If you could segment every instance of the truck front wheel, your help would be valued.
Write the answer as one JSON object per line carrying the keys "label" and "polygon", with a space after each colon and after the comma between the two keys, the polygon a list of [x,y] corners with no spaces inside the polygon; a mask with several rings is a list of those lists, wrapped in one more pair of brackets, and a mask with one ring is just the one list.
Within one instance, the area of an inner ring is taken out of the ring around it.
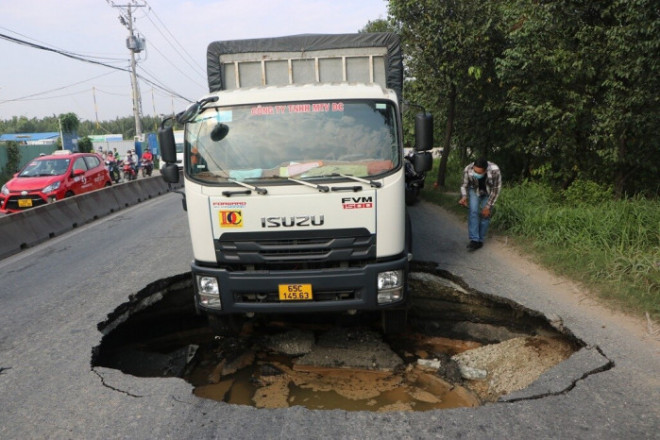
{"label": "truck front wheel", "polygon": [[397,334],[405,332],[407,321],[407,309],[396,309],[394,310],[385,310],[381,312],[381,323],[382,329],[385,334]]}
{"label": "truck front wheel", "polygon": [[241,316],[235,315],[225,315],[221,316],[208,314],[207,317],[209,326],[215,335],[220,336],[236,336],[241,332],[244,321]]}

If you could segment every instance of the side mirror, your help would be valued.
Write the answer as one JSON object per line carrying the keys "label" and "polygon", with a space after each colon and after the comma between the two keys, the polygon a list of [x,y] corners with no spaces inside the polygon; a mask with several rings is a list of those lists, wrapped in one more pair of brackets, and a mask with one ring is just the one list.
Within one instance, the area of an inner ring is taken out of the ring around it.
{"label": "side mirror", "polygon": [[211,138],[214,142],[218,142],[225,138],[227,135],[229,131],[229,127],[225,124],[221,123],[218,123],[213,129],[210,136]]}
{"label": "side mirror", "polygon": [[179,170],[177,165],[173,163],[167,163],[161,170],[161,175],[164,181],[168,183],[174,184],[179,182]]}
{"label": "side mirror", "polygon": [[432,169],[433,161],[432,154],[427,151],[422,152],[416,152],[412,157],[412,161],[414,169],[417,174],[421,174],[428,171]]}
{"label": "side mirror", "polygon": [[433,116],[429,113],[425,112],[423,113],[417,113],[415,120],[415,150],[420,151],[427,151],[433,148],[434,141],[433,136]]}
{"label": "side mirror", "polygon": [[175,117],[177,122],[181,124],[184,124],[191,121],[199,114],[201,110],[201,106],[200,102],[196,102],[191,104],[182,112],[178,113]]}
{"label": "side mirror", "polygon": [[162,158],[164,162],[169,163],[175,163],[177,159],[176,158],[176,146],[175,139],[172,126],[165,127],[165,122],[164,120],[158,131],[158,140]]}
{"label": "side mirror", "polygon": [[72,174],[75,178],[75,176],[80,176],[85,174],[85,171],[80,169],[76,169],[74,170],[73,170]]}
{"label": "side mirror", "polygon": [[211,96],[202,99],[196,102],[191,104],[182,112],[178,113],[175,117],[176,121],[180,124],[184,124],[192,121],[203,109],[206,104],[211,102],[215,102],[219,100],[219,96]]}

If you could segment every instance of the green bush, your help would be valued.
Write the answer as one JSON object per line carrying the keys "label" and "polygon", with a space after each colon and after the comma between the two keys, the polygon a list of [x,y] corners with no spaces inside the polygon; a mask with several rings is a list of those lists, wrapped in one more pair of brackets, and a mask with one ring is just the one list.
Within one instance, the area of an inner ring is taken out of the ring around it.
{"label": "green bush", "polygon": [[603,188],[589,184],[579,184],[588,190],[570,193],[555,191],[545,185],[528,183],[504,189],[498,203],[498,212],[493,222],[499,230],[531,240],[544,262],[599,289],[604,296],[614,298],[632,309],[647,311],[657,318],[660,314],[660,205],[657,201],[638,198],[613,201],[611,197],[603,197]]}
{"label": "green bush", "polygon": [[[647,312],[655,319],[660,319],[660,202],[640,197],[614,201],[610,189],[585,181],[578,181],[566,191],[557,190],[546,184],[530,181],[518,184],[506,184],[496,204],[496,212],[492,224],[494,233],[504,233],[515,238],[520,238],[519,242],[531,244],[530,250],[538,255],[542,263],[585,284],[603,297],[628,310],[635,312]],[[438,204],[464,217],[467,210],[458,207],[456,193],[460,187],[461,167],[455,163],[447,175],[448,181],[459,182],[443,191],[433,189],[432,180],[428,180],[422,195],[425,200]]]}
{"label": "green bush", "polygon": [[4,185],[7,181],[11,179],[18,168],[20,163],[20,151],[17,143],[13,141],[9,141],[6,145],[7,151],[7,163],[0,173],[0,185]]}
{"label": "green bush", "polygon": [[563,192],[567,204],[572,206],[589,205],[595,206],[613,198],[613,190],[611,186],[605,186],[589,180],[577,180],[572,183],[568,189]]}

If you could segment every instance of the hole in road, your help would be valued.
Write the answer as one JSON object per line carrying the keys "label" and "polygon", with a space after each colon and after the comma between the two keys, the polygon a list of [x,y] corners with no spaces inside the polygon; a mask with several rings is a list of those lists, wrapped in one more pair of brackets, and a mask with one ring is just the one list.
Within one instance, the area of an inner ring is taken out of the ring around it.
{"label": "hole in road", "polygon": [[195,314],[190,273],[155,282],[134,295],[97,326],[104,336],[99,346],[93,348],[92,367],[102,366],[140,377],[181,377],[193,385],[195,395],[228,403],[270,408],[299,405],[312,409],[334,409],[380,411],[407,410],[419,411],[444,408],[477,406],[528,386],[544,372],[566,359],[584,344],[563,327],[559,331],[540,314],[504,299],[476,292],[449,273],[436,270],[433,264],[411,262],[411,306],[407,332],[394,336],[381,335],[378,314],[270,315],[247,321],[238,337],[215,337],[205,319]]}

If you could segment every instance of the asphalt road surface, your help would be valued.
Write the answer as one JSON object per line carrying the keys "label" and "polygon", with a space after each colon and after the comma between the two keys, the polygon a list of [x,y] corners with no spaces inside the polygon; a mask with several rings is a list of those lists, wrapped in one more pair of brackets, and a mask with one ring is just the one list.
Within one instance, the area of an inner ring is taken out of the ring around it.
{"label": "asphalt road surface", "polygon": [[[559,321],[590,346],[542,377],[536,386],[548,388],[546,396],[529,399],[522,393],[517,398],[476,408],[408,413],[382,413],[334,411],[312,411],[299,407],[277,410],[261,410],[244,406],[235,406],[195,397],[191,385],[180,379],[136,378],[111,369],[90,367],[91,351],[102,339],[95,326],[132,294],[154,281],[188,271],[192,256],[186,219],[177,194],[168,194],[93,223],[0,262],[0,439],[48,438],[106,438],[333,439],[501,438],[624,439],[660,439],[660,360],[658,340],[646,335],[644,325],[598,306],[570,283],[546,274],[512,251],[502,240],[492,240],[476,253],[466,253],[465,227],[432,205],[420,204],[412,209],[415,232],[415,258],[432,262],[462,278],[474,289],[516,301]],[[604,357],[611,364],[602,368]]]}

